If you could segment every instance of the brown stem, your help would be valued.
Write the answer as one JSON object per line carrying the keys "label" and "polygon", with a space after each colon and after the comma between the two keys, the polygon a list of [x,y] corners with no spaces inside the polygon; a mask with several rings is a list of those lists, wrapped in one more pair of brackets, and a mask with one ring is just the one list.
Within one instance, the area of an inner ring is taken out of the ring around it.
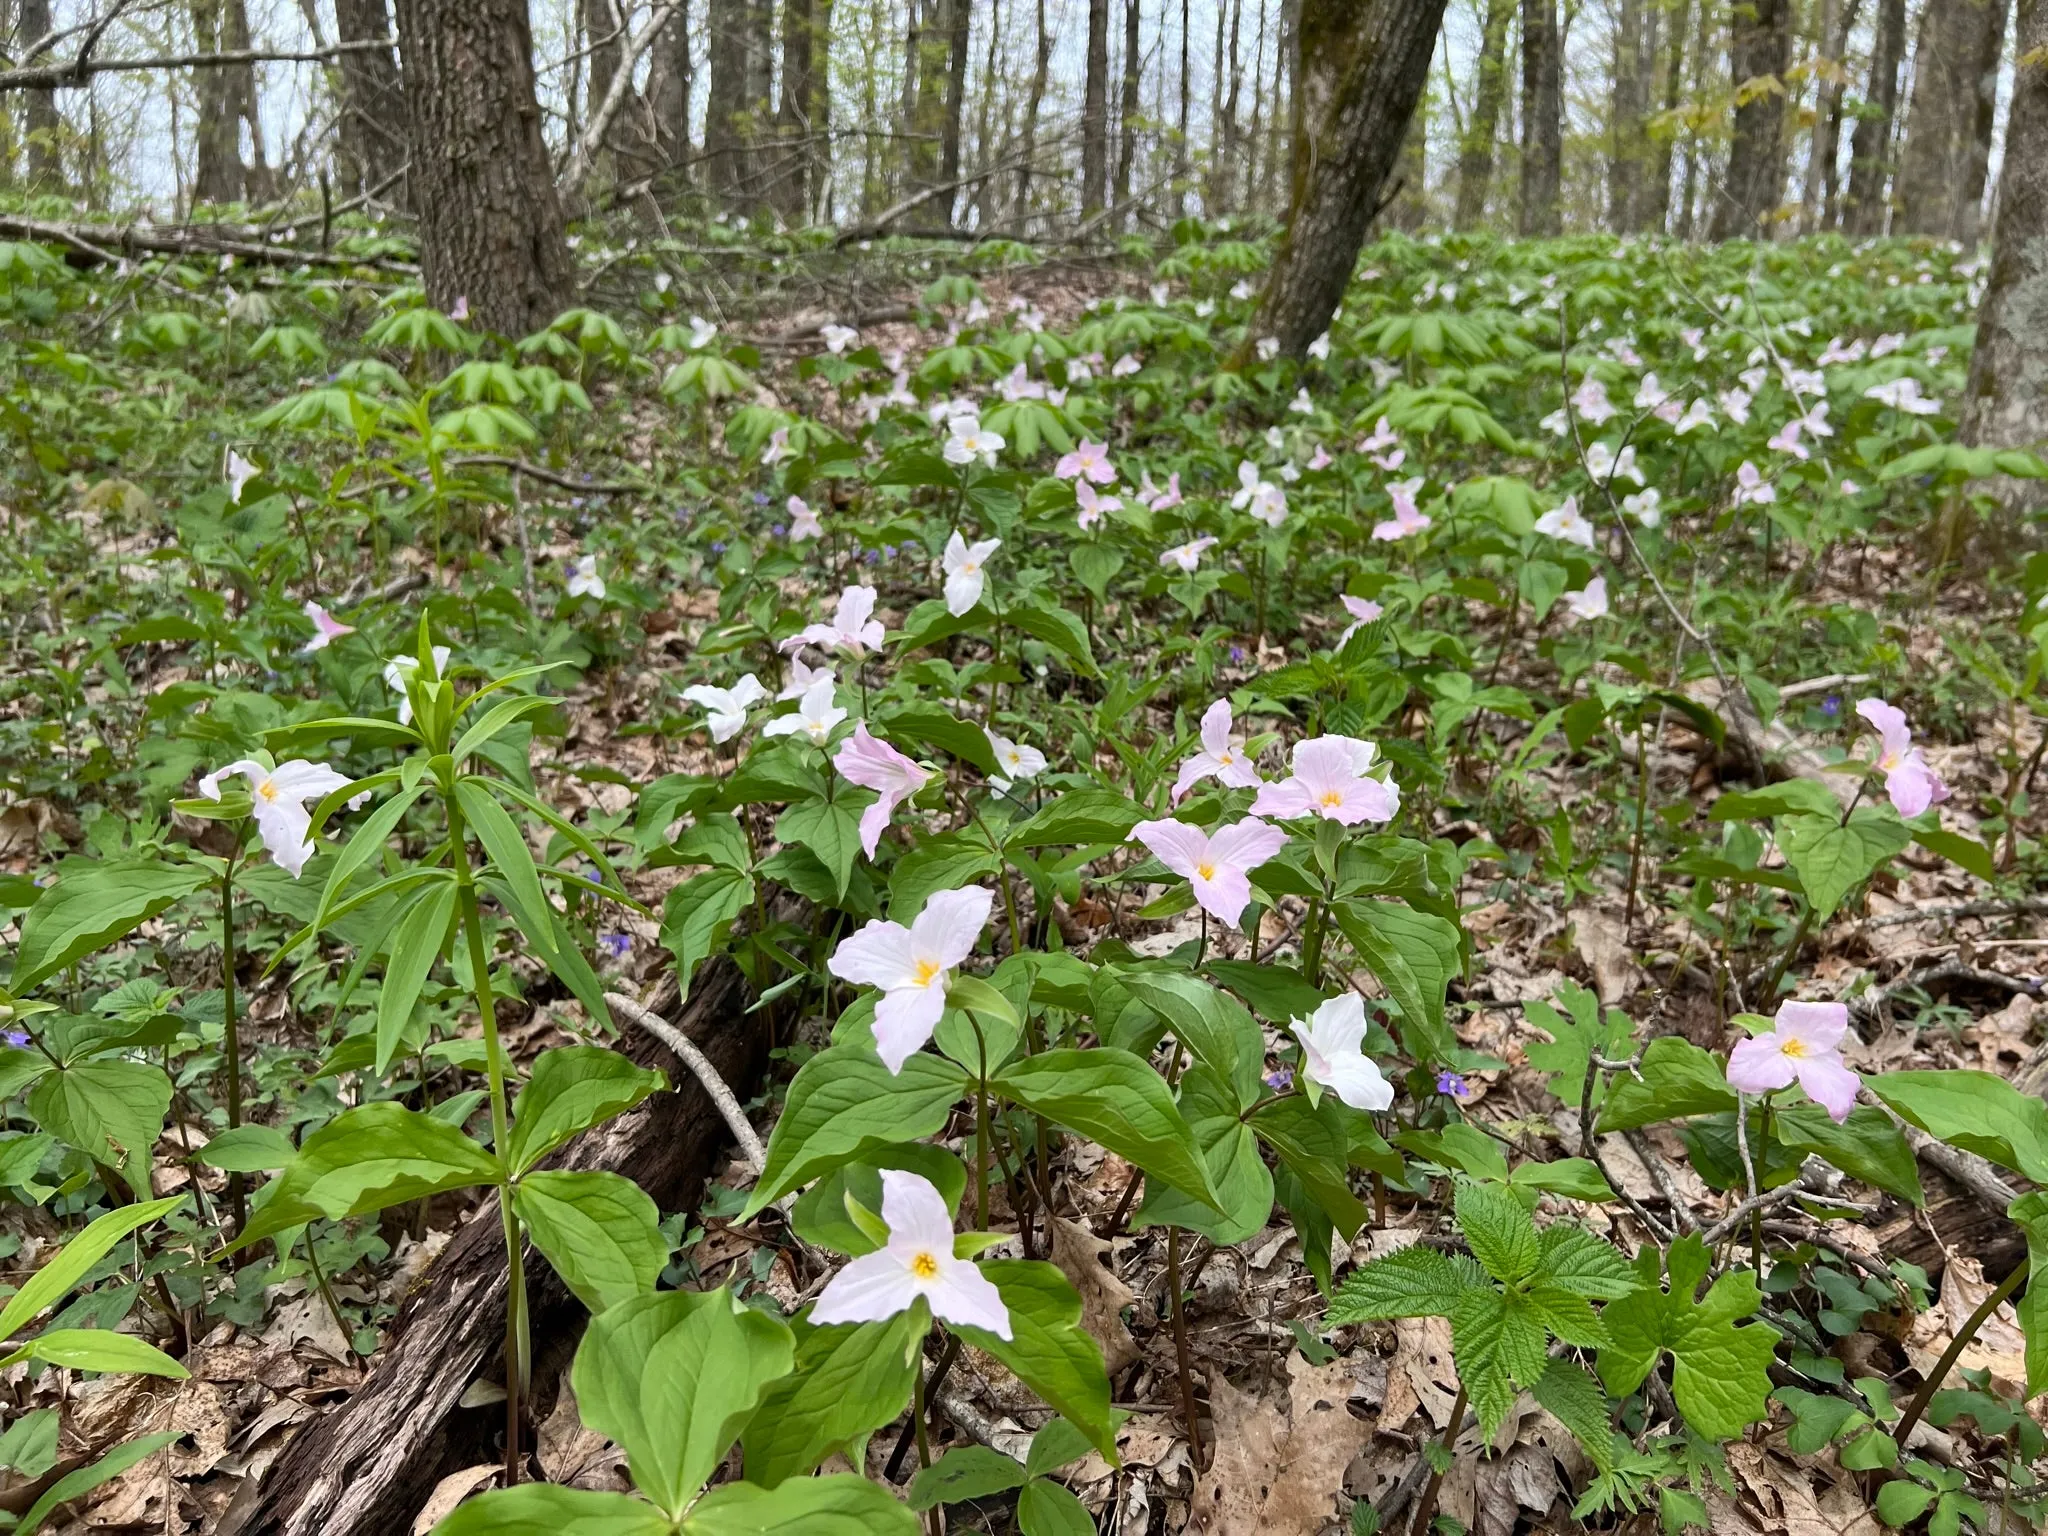
{"label": "brown stem", "polygon": [[1197,1411],[1181,1284],[1180,1247],[1180,1228],[1168,1227],[1168,1277],[1171,1313],[1183,1416],[1189,1440],[1192,1465],[1199,1471],[1204,1465],[1203,1449]]}
{"label": "brown stem", "polygon": [[1097,1231],[1098,1237],[1106,1241],[1114,1238],[1122,1229],[1143,1177],[1143,1170],[1134,1168],[1117,1206],[1105,1226]]}
{"label": "brown stem", "polygon": [[2029,1273],[2029,1260],[2023,1257],[2018,1265],[1984,1300],[1956,1333],[1934,1368],[1926,1378],[1899,1422],[1893,1436],[1900,1447],[1906,1446],[1911,1430],[1917,1425],[1932,1397],[1963,1351],[2000,1304],[2011,1296]]}
{"label": "brown stem", "polygon": [[[1433,1519],[1444,1472],[1434,1465],[1420,1498],[1410,1529],[1410,1536],[1425,1536]],[[1456,1437],[1461,1432],[1467,1403],[1467,1388],[1462,1381],[1450,1413],[1449,1418],[1440,1438],[1439,1444],[1446,1466]]]}

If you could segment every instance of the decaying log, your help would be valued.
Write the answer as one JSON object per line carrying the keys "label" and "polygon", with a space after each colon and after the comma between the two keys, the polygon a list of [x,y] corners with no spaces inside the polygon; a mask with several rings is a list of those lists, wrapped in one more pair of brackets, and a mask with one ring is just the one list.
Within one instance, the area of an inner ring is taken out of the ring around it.
{"label": "decaying log", "polygon": [[[474,1381],[499,1381],[506,1313],[506,1277],[501,1227],[493,1202],[487,1202],[452,1240],[394,1322],[391,1343],[362,1389],[301,1431],[259,1483],[252,1480],[223,1520],[216,1536],[385,1536],[405,1532],[442,1475],[501,1456],[502,1406],[463,1409],[459,1401]],[[636,1061],[665,1070],[674,1088],[572,1143],[549,1166],[622,1172],[635,1179],[664,1210],[693,1209],[731,1136],[720,1116],[688,1070],[649,1032],[628,1027],[618,1046]],[[745,1013],[750,991],[738,968],[721,957],[703,965],[677,1023],[742,1097],[754,1092],[767,1058],[763,1018]],[[549,1361],[566,1359],[587,1315],[539,1253],[528,1250],[526,1273],[538,1383],[546,1380]],[[676,991],[669,981],[650,1005],[672,1015]]]}
{"label": "decaying log", "polygon": [[69,264],[81,267],[111,264],[123,258],[161,255],[190,257],[227,256],[243,261],[293,267],[311,265],[370,269],[417,277],[417,265],[388,258],[355,256],[264,241],[262,230],[230,226],[182,225],[111,225],[37,219],[0,213],[0,238],[38,242],[63,247]]}

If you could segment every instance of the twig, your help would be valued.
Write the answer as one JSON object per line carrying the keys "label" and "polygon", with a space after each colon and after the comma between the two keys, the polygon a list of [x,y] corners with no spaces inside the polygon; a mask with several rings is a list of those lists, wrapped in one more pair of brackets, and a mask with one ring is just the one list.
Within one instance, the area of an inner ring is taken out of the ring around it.
{"label": "twig", "polygon": [[499,455],[461,455],[449,458],[446,463],[456,466],[487,466],[505,468],[521,475],[578,493],[595,495],[652,494],[655,488],[645,483],[629,482],[594,482],[580,481],[568,475],[518,459]]}
{"label": "twig", "polygon": [[757,1178],[766,1166],[765,1148],[735,1095],[701,1051],[673,1026],[636,1001],[618,992],[605,992],[605,1003],[656,1037],[687,1065],[723,1118]]}
{"label": "twig", "polygon": [[0,71],[0,92],[15,90],[52,90],[82,88],[92,76],[107,73],[218,67],[281,62],[322,62],[341,55],[396,47],[395,39],[382,38],[337,43],[321,49],[294,51],[251,49],[206,53],[195,53],[135,60],[94,60],[89,57],[90,40],[78,57],[68,64],[26,67]]}
{"label": "twig", "polygon": [[684,0],[671,0],[655,9],[643,30],[626,46],[606,95],[573,148],[562,176],[561,191],[566,197],[574,197],[590,173],[605,136],[633,88],[635,71],[639,61],[682,6]]}

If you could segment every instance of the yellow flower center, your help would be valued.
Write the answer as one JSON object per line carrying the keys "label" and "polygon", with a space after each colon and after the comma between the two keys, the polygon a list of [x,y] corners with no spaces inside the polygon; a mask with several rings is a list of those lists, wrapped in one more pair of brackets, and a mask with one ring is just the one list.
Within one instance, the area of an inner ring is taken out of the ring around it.
{"label": "yellow flower center", "polygon": [[943,971],[943,967],[930,959],[919,959],[913,984],[922,987],[928,987]]}
{"label": "yellow flower center", "polygon": [[1197,875],[1204,880],[1213,880],[1217,874],[1215,863],[1208,861],[1203,861],[1197,865]]}
{"label": "yellow flower center", "polygon": [[1234,754],[1227,749],[1217,756],[1217,761],[1220,766],[1226,767],[1233,766],[1235,761]]}
{"label": "yellow flower center", "polygon": [[929,1252],[919,1252],[913,1256],[910,1266],[911,1273],[917,1280],[927,1282],[934,1280],[939,1272],[939,1263],[937,1257]]}
{"label": "yellow flower center", "polygon": [[1900,765],[1902,760],[1900,754],[1887,751],[1880,754],[1877,766],[1883,771],[1889,772],[1897,769]]}
{"label": "yellow flower center", "polygon": [[279,792],[273,780],[267,777],[257,787],[257,792],[266,802],[276,802]]}
{"label": "yellow flower center", "polygon": [[1332,789],[1324,792],[1321,797],[1320,804],[1326,807],[1336,808],[1343,806],[1343,796],[1340,790]]}
{"label": "yellow flower center", "polygon": [[1781,1041],[1779,1049],[1784,1056],[1796,1059],[1805,1057],[1808,1053],[1807,1045],[1803,1040],[1796,1038],[1788,1038]]}
{"label": "yellow flower center", "polygon": [[975,574],[978,570],[978,565],[973,562],[963,563],[960,569],[963,574]]}

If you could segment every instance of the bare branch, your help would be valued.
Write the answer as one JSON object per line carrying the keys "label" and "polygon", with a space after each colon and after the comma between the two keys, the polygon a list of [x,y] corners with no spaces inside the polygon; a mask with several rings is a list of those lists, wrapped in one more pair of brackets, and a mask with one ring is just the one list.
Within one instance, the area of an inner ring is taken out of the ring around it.
{"label": "bare branch", "polygon": [[93,60],[86,49],[71,63],[0,70],[0,92],[15,90],[54,90],[84,87],[92,77],[103,73],[142,72],[182,68],[206,68],[278,62],[322,62],[344,54],[394,48],[394,39],[359,39],[304,51],[245,50],[165,56],[146,59]]}
{"label": "bare branch", "polygon": [[573,148],[562,177],[561,190],[566,197],[576,194],[591,171],[604,138],[632,90],[634,73],[640,59],[681,8],[682,0],[672,0],[654,11],[645,28],[631,41],[617,67],[606,95]]}

